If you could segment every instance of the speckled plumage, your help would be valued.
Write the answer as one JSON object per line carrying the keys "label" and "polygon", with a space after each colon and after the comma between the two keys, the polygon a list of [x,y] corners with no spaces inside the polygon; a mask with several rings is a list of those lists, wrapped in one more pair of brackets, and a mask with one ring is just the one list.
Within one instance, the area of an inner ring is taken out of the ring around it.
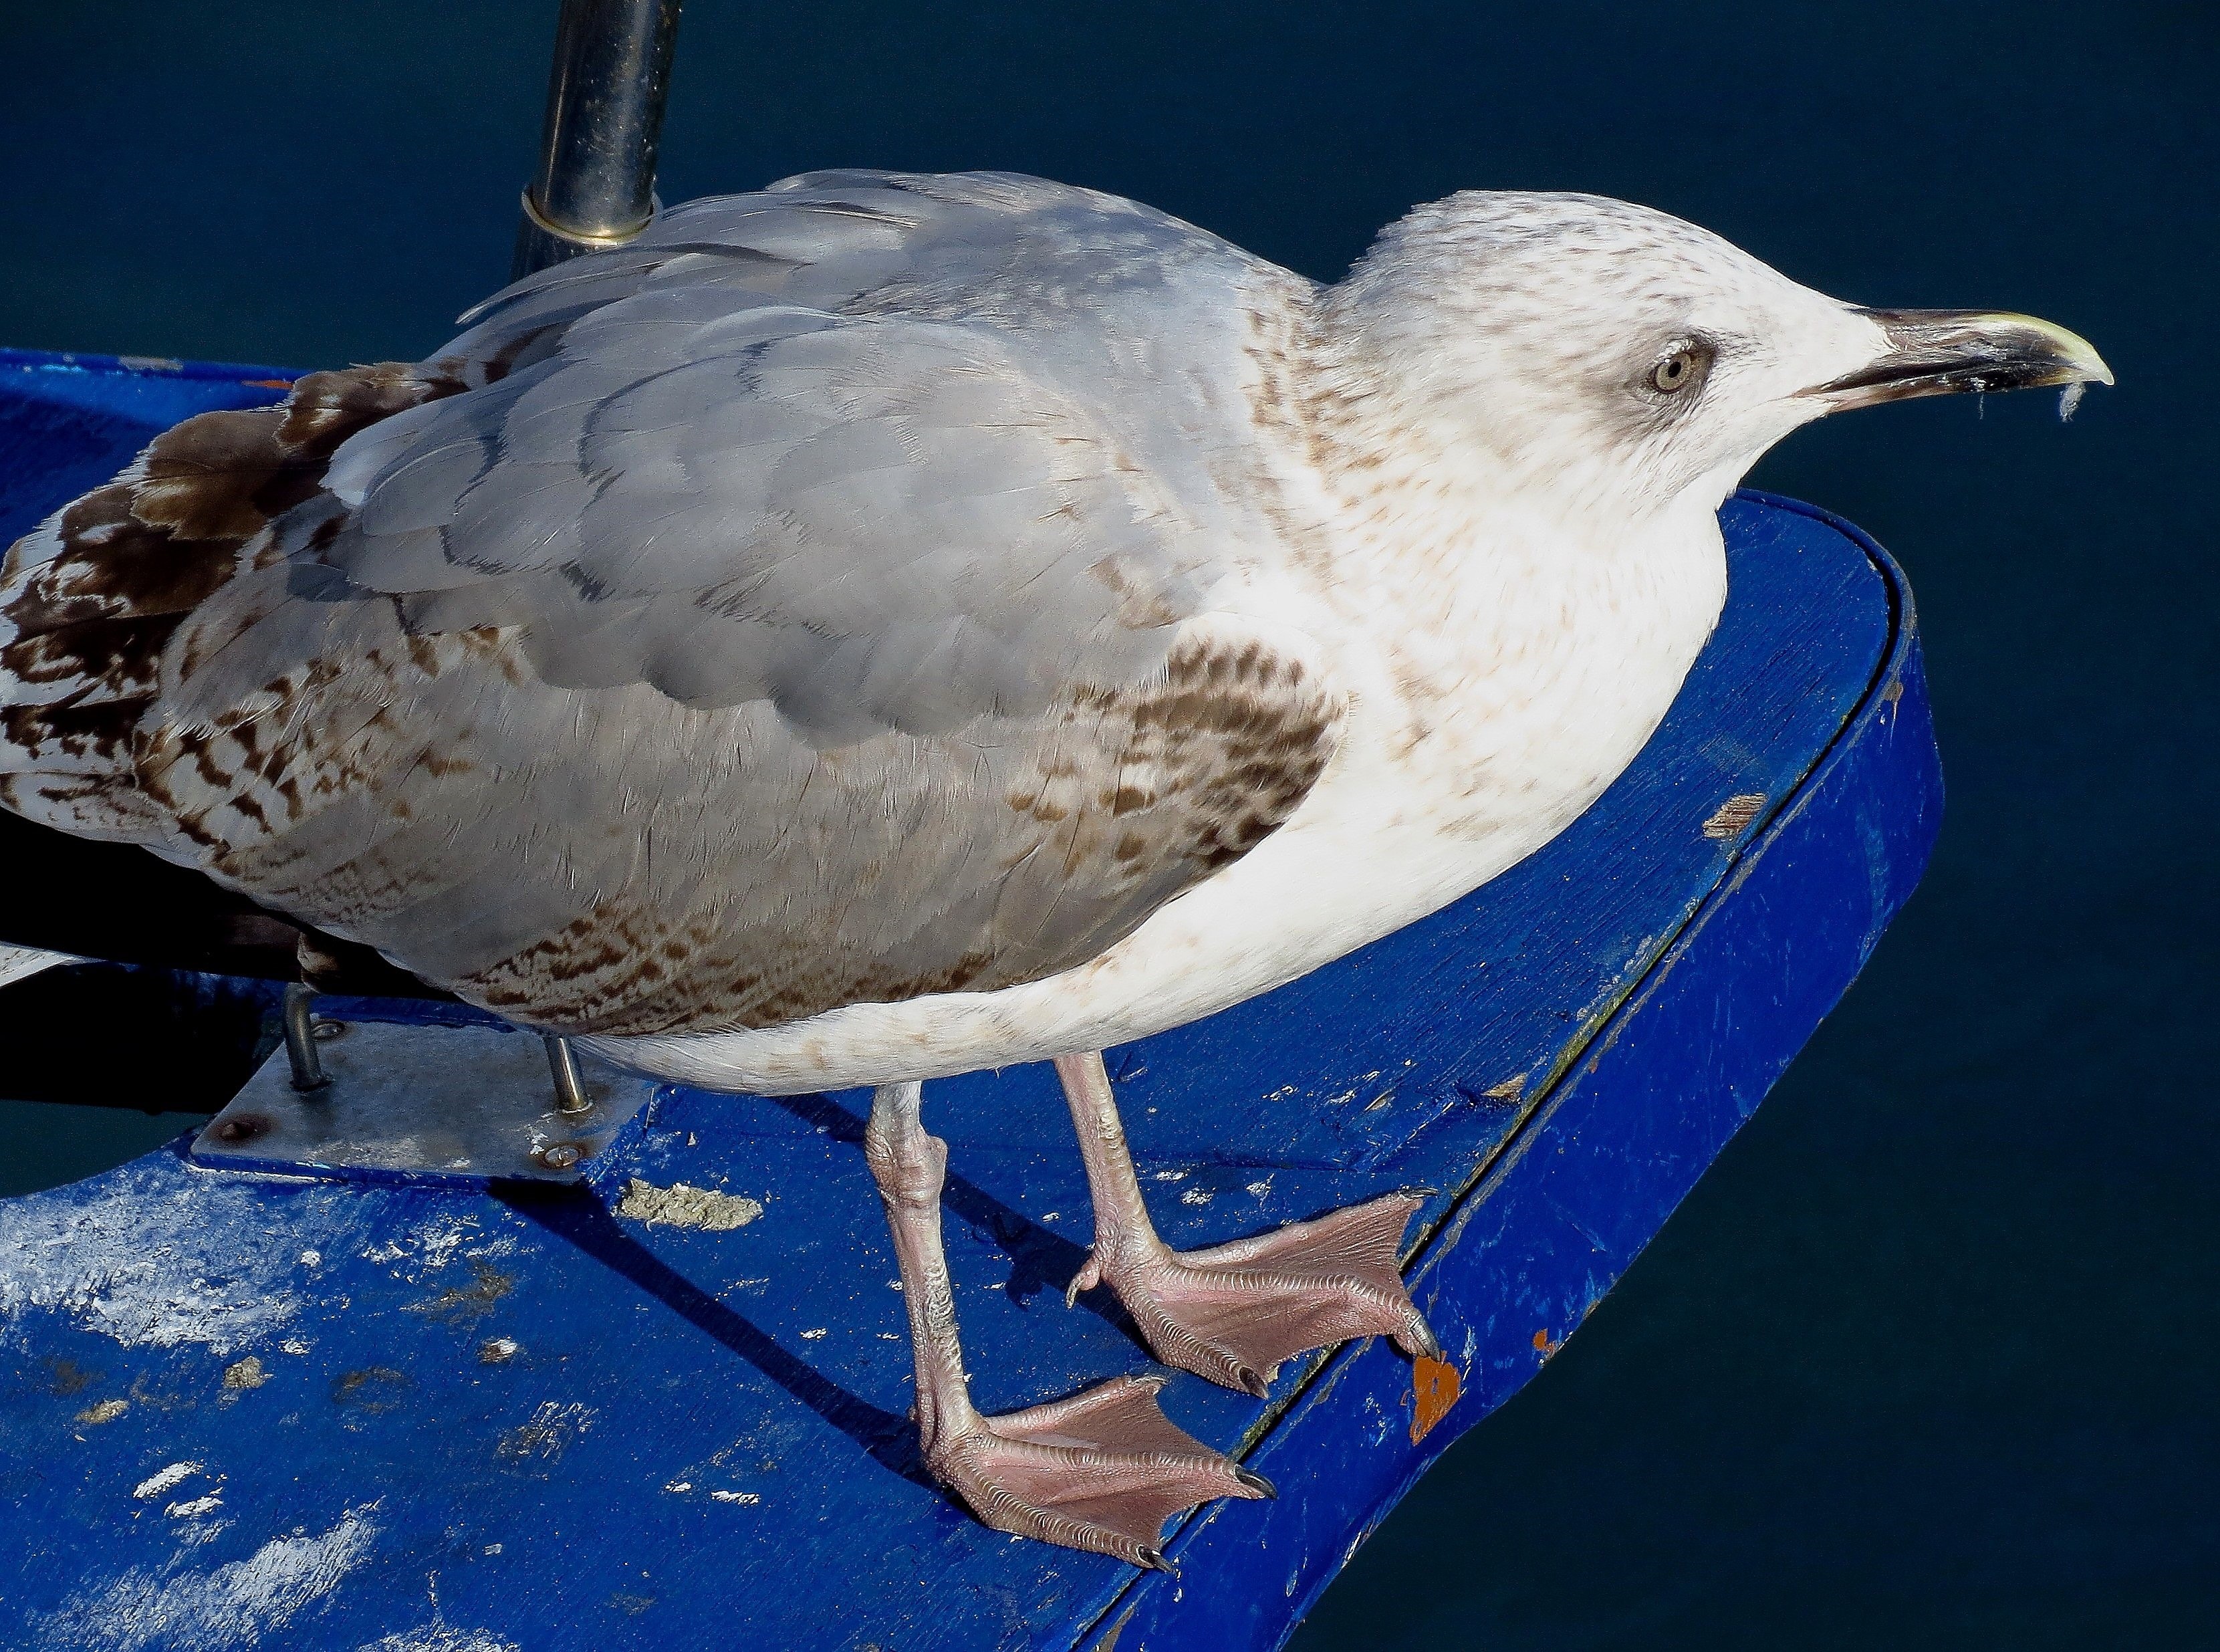
{"label": "speckled plumage", "polygon": [[[628,1032],[776,1024],[853,1001],[1032,980],[1096,955],[1182,888],[1244,851],[1290,813],[1331,754],[1337,703],[1304,661],[1226,627],[1180,633],[1244,529],[1209,468],[1238,458],[1238,387],[1194,368],[1238,361],[1241,283],[1263,270],[1208,236],[1126,204],[1015,180],[976,179],[932,193],[840,179],[673,211],[648,246],[559,271],[502,298],[433,363],[312,376],[280,410],[207,415],[161,438],[133,474],[68,509],[13,553],[5,595],[13,806],[73,827],[130,835],[517,1018],[581,1032]],[[1134,323],[1169,298],[1223,335],[1196,360],[1169,359]],[[1119,421],[1097,393],[1185,383],[1146,421]],[[1056,331],[1054,354],[1025,350],[1028,327]]]}
{"label": "speckled plumage", "polygon": [[1344,282],[1322,289],[1134,203],[1020,178],[822,174],[675,210],[632,246],[568,263],[495,297],[433,361],[311,376],[276,410],[203,415],[15,546],[0,574],[0,803],[72,829],[142,843],[517,1019],[583,1035],[620,1062],[699,1084],[771,1091],[876,1084],[864,1153],[887,1213],[912,1331],[919,1444],[930,1471],[996,1529],[1154,1566],[1170,1513],[1272,1487],[1167,1420],[1147,1378],[993,1417],[971,1404],[939,1218],[947,1149],[923,1126],[921,1078],[1053,1056],[1088,1171],[1094,1241],[1069,1291],[1110,1287],[1162,1361],[1261,1395],[1281,1360],[1338,1339],[1382,1334],[1419,1359],[1444,1356],[1396,1265],[1413,1198],[1394,1194],[1269,1233],[1176,1253],[1151,1223],[1101,1050],[1281,983],[1481,885],[1566,826],[1637,756],[1693,663],[1725,595],[1718,502],[1773,440],[1834,407],[1941,389],[2108,377],[2085,342],[2024,318],[1853,311],[1661,214],[1581,196],[1460,195],[1393,225]]}
{"label": "speckled plumage", "polygon": [[[1879,326],[1662,214],[1583,196],[1463,195],[1412,213],[1338,285],[1323,289],[1136,203],[1028,178],[830,172],[673,209],[633,246],[560,265],[491,298],[432,359],[309,375],[277,409],[202,415],[16,545],[0,574],[0,803],[72,830],[139,842],[521,1021],[593,1036],[618,1059],[693,1081],[776,1090],[900,1079],[1096,1047],[1198,1015],[1296,975],[1481,883],[1562,828],[1636,755],[1702,645],[1724,594],[1714,506],[1759,451],[1826,405],[1799,394],[1886,351]],[[1663,344],[1715,340],[1712,383],[1677,404],[1643,393],[1639,376]]]}

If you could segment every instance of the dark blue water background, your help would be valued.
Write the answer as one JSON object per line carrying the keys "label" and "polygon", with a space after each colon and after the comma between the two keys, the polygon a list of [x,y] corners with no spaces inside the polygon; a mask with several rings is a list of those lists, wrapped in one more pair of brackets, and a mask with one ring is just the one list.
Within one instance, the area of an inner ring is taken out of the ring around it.
{"label": "dark blue water background", "polygon": [[[1950,782],[1949,815],[1933,872],[1858,987],[1628,1278],[1527,1391],[1455,1449],[1361,1553],[1298,1639],[1298,1647],[2017,1648],[2220,1644],[2220,1462],[2213,1398],[2220,1294],[2215,1110],[2215,630],[2216,116],[2220,25],[2203,4],[1429,4],[781,5],[690,0],[662,173],[672,201],[827,165],[1016,168],[1136,196],[1325,278],[1408,204],[1469,185],[1580,188],[1652,203],[1713,228],[1811,284],[1868,302],[2004,305],[2058,318],[2098,341],[2122,380],[2061,428],[2048,396],[1916,404],[1843,419],[1796,436],[1755,480],[1846,512],[1896,551],[1918,592]],[[0,341],[24,346],[317,365],[421,355],[502,273],[539,118],[553,2],[203,3],[16,4],[0,9]],[[113,1147],[118,1114],[16,1104],[9,1124],[56,1163]]]}

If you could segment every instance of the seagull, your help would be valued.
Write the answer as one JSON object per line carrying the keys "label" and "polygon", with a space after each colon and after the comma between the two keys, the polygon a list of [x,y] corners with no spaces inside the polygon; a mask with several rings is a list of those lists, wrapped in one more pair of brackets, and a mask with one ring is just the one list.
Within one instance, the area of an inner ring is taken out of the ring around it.
{"label": "seagull", "polygon": [[72,832],[140,845],[500,1014],[663,1079],[763,1094],[876,1086],[865,1143],[905,1286],[923,1461],[989,1527],[1155,1567],[1173,1513],[1271,1488],[1166,1418],[1146,1375],[1001,1416],[970,1403],[939,1221],[946,1147],[921,1121],[923,1081],[1051,1059],[1069,1102],[1094,1204],[1094,1244],[1071,1292],[1108,1286],[1161,1362],[1257,1395],[1294,1355],[1363,1335],[1441,1356],[1397,1267],[1411,1194],[1182,1254],[1155,1232],[1101,1052],[1264,992],[1467,895],[1548,842],[1591,805],[1655,732],[1722,610],[1727,577],[1717,508],[1760,454],[1826,413],[1932,393],[2113,382],[2080,337],[2017,314],[1861,309],[1806,290],[1712,234],[1653,209],[1577,193],[1460,192],[1390,225],[1341,281],[1321,286],[1134,201],[1016,175],[818,172],[670,209],[633,243],[565,262],[497,292],[429,359],[309,373],[273,408],[197,415],[15,545],[0,570],[0,804]]}

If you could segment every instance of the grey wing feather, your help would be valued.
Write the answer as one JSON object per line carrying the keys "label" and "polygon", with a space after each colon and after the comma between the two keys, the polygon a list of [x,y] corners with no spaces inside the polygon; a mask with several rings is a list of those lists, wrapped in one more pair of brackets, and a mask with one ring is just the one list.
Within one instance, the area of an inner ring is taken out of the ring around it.
{"label": "grey wing feather", "polygon": [[158,847],[496,1008],[545,1024],[613,1033],[774,1023],[847,1002],[1029,980],[1084,960],[1286,819],[1331,754],[1339,701],[1311,664],[1200,615],[1213,588],[1264,530],[1225,476],[1245,463],[1244,327],[1254,307],[1284,301],[1292,280],[1195,229],[1124,202],[1025,178],[843,173],[675,209],[633,246],[564,265],[492,297],[426,370],[456,389],[368,422],[331,455],[320,494],[276,521],[164,644],[159,700],[134,745],[135,782],[171,825]]}

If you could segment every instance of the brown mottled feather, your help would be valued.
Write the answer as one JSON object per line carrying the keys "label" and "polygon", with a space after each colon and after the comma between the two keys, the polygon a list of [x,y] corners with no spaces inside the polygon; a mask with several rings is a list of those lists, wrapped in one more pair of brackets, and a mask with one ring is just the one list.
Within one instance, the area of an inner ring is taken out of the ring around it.
{"label": "brown mottled feather", "polygon": [[[203,415],[160,436],[129,471],[53,517],[0,564],[0,803],[53,825],[147,846],[521,1021],[617,1035],[775,1025],[847,1004],[1034,981],[1093,957],[1289,818],[1332,756],[1342,701],[1314,664],[1201,609],[1200,581],[1240,533],[1217,480],[1233,462],[1213,377],[1135,355],[1130,333],[1106,356],[1041,296],[1100,222],[1194,275],[1211,348],[1238,361],[1243,255],[1172,221],[1052,185],[945,180],[931,186],[840,184],[821,210],[798,190],[694,215],[684,246],[584,261],[507,298],[437,362],[311,374],[276,408]],[[1094,383],[1136,371],[1184,396],[1146,451],[1089,409]],[[920,287],[886,250],[946,231],[964,275]],[[1026,243],[1026,212],[1080,226]],[[736,243],[780,236],[776,257]]]}
{"label": "brown mottled feather", "polygon": [[117,826],[143,819],[128,760],[141,718],[159,696],[159,659],[180,622],[223,586],[274,518],[318,494],[329,456],[348,434],[402,408],[466,388],[461,381],[397,363],[304,376],[279,407],[201,414],[160,434],[121,478],[78,499],[11,549],[0,572],[0,680],[7,688],[0,728],[16,755],[0,778],[0,801],[34,818],[108,836]]}

